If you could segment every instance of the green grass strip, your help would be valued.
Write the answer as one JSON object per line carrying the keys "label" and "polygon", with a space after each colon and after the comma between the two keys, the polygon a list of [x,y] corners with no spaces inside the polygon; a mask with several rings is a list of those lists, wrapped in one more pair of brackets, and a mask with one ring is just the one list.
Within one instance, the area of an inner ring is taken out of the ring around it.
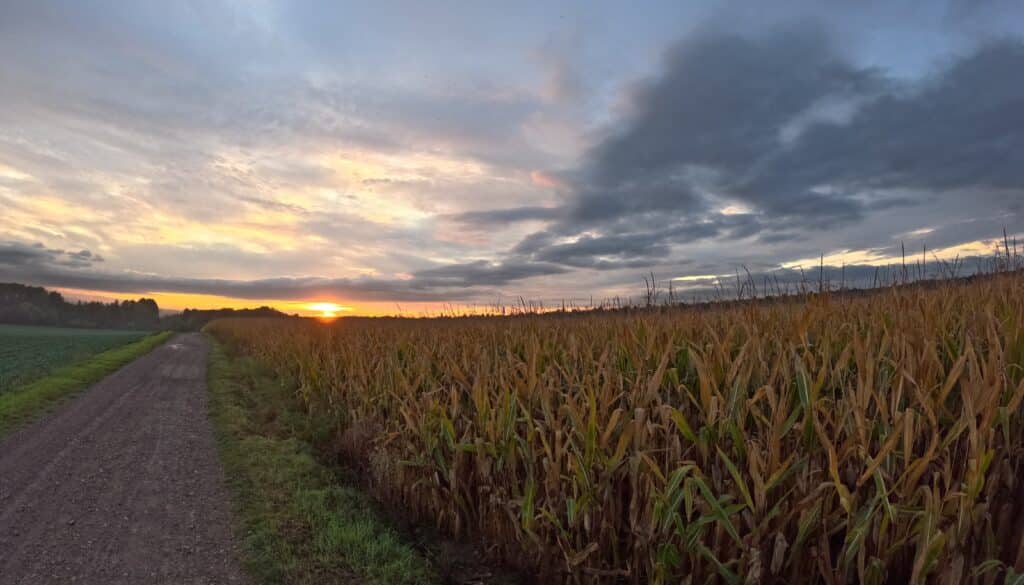
{"label": "green grass strip", "polygon": [[173,333],[161,332],[96,355],[84,361],[58,369],[48,376],[16,389],[0,395],[0,438],[46,413],[71,396],[99,381],[120,368],[164,343]]}
{"label": "green grass strip", "polygon": [[341,482],[335,472],[318,462],[308,439],[323,431],[325,421],[299,410],[294,394],[250,359],[229,357],[221,346],[214,341],[209,368],[210,407],[238,523],[246,567],[259,582],[315,585],[348,582],[406,585],[433,584],[442,582],[428,560],[412,547],[383,518],[368,495]]}

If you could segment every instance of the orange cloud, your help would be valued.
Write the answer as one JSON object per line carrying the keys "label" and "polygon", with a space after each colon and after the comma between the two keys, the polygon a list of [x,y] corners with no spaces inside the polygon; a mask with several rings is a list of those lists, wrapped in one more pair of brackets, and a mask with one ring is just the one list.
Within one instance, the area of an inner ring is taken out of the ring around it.
{"label": "orange cloud", "polygon": [[558,177],[548,172],[540,170],[535,170],[530,172],[530,178],[533,184],[542,187],[556,189],[567,189],[568,187],[567,183]]}

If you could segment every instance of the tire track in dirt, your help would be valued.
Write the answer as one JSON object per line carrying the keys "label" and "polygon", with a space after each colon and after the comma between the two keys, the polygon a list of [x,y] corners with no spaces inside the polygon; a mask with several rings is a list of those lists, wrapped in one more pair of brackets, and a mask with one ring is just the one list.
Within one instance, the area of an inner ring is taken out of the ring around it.
{"label": "tire track in dirt", "polygon": [[237,550],[232,537],[227,494],[213,433],[207,414],[206,367],[208,344],[201,334],[183,334],[118,371],[46,417],[0,441],[0,585],[33,585],[55,583],[159,583],[192,585],[248,583],[237,562]]}

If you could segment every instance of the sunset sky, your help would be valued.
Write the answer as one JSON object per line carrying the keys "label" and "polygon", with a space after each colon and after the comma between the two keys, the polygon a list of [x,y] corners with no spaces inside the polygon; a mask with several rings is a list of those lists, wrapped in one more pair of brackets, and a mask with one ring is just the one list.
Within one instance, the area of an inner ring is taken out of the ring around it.
{"label": "sunset sky", "polygon": [[817,2],[310,2],[306,1],[70,2],[0,2],[0,279],[59,288],[78,298],[156,298],[163,308],[271,305],[292,312],[356,314],[410,312],[529,299],[550,303],[642,295],[644,274],[696,291],[742,266],[758,274],[826,261],[857,275],[897,257],[901,246],[945,258],[989,253],[992,238],[1024,233],[1024,7],[1013,1]]}

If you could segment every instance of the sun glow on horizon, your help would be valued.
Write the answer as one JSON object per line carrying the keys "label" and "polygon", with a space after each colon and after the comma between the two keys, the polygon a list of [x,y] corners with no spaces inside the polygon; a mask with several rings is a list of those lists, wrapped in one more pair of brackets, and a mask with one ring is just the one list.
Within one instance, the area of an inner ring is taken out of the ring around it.
{"label": "sun glow on horizon", "polygon": [[304,305],[304,308],[310,311],[319,313],[319,317],[323,319],[332,319],[338,317],[339,313],[352,311],[352,307],[345,306],[330,302],[317,302]]}
{"label": "sun glow on horizon", "polygon": [[[263,299],[237,298],[226,296],[186,293],[166,293],[154,291],[123,292],[62,287],[47,287],[64,295],[71,300],[95,300],[103,302],[133,300],[143,297],[155,299],[164,315],[179,312],[185,309],[204,310],[231,309],[252,309],[264,306],[273,308],[290,315],[294,314],[326,320],[349,316],[403,316],[412,317],[437,315],[450,308],[451,303],[440,301],[396,304],[392,301],[363,301],[351,305],[319,300]],[[335,317],[324,317],[325,312],[333,312]]]}

